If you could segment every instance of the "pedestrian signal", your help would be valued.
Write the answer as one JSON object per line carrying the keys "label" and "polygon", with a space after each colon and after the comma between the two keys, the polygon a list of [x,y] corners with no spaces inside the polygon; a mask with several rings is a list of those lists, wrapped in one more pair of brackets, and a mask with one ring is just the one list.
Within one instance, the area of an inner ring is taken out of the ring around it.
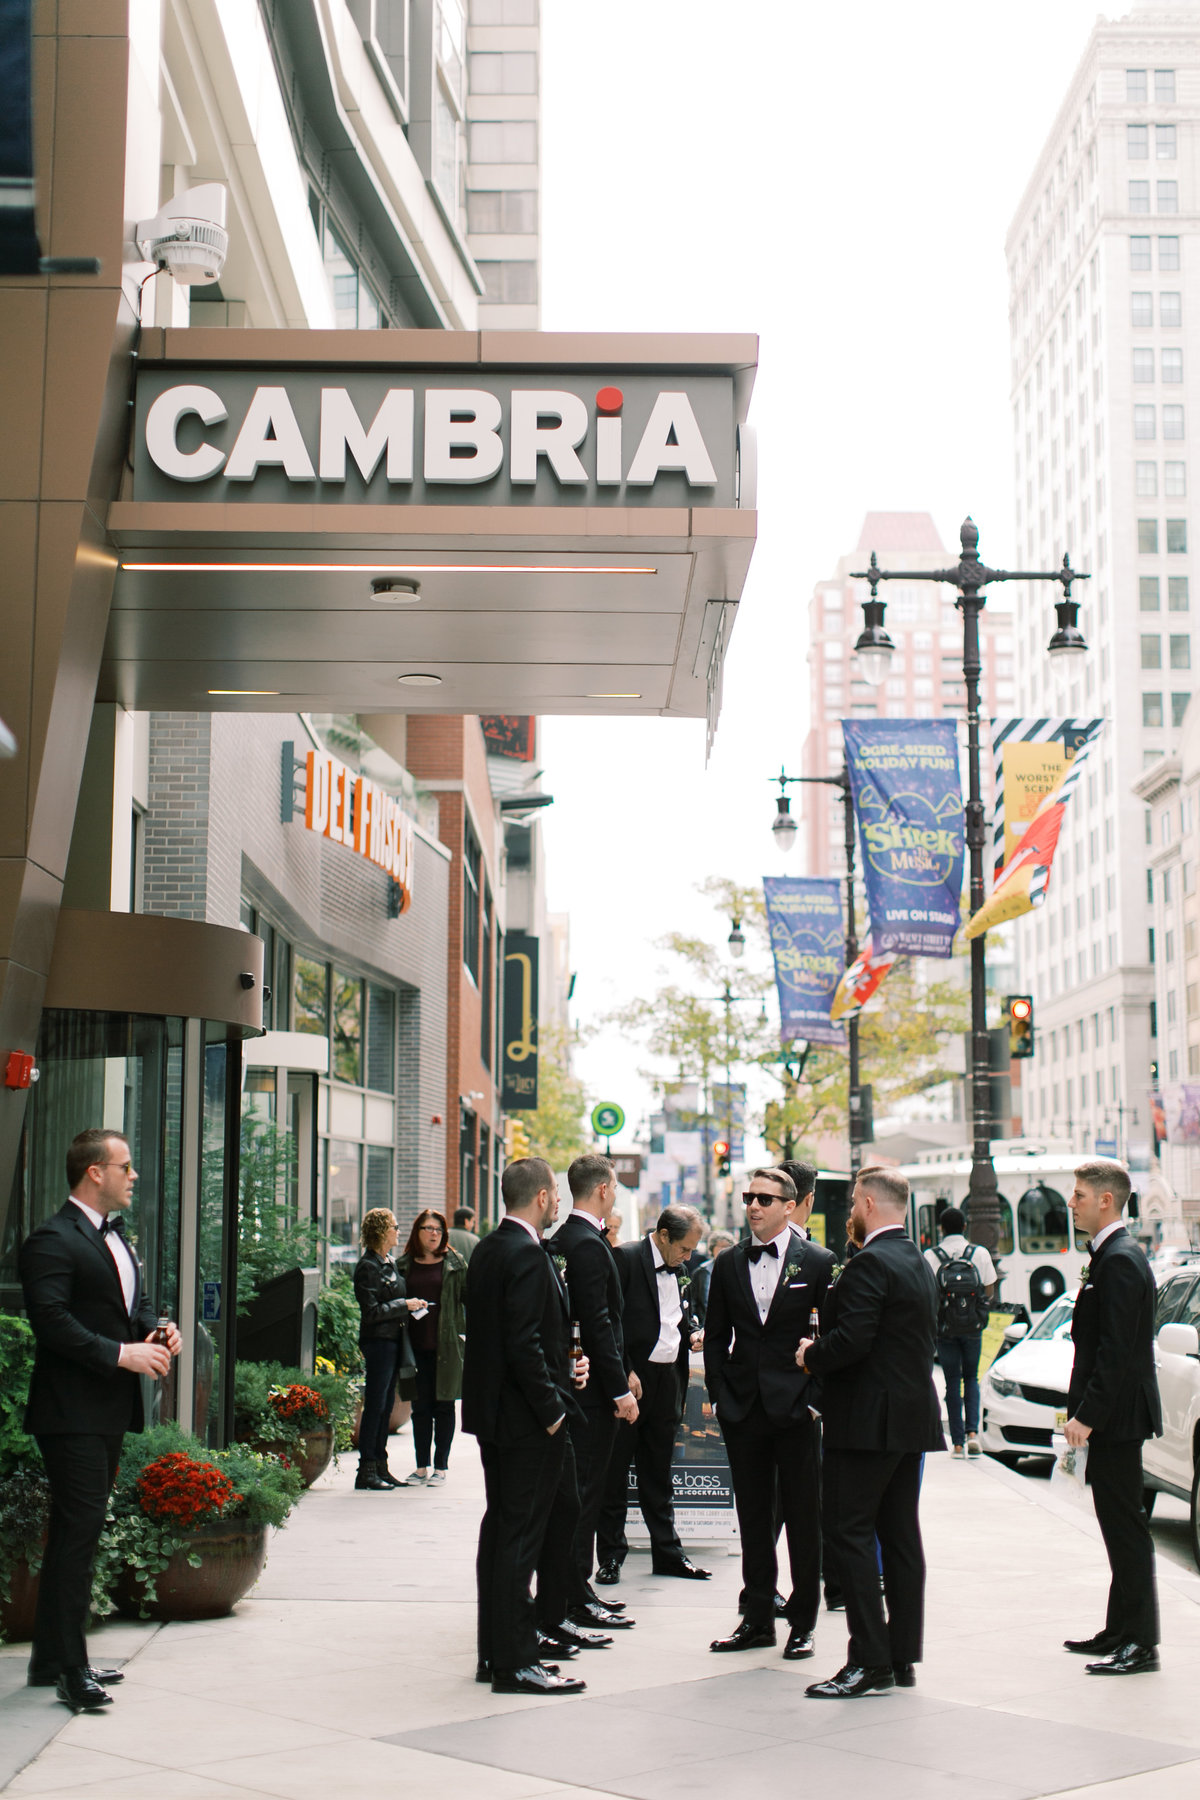
{"label": "pedestrian signal", "polygon": [[1010,1053],[1012,1060],[1030,1057],[1034,1052],[1034,1027],[1033,1002],[1031,996],[1010,996],[1007,1001]]}

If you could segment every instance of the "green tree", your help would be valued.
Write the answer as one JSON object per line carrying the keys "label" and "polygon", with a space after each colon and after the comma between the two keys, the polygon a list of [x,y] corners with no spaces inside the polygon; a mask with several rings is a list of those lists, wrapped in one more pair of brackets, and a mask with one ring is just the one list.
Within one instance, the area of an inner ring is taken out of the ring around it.
{"label": "green tree", "polygon": [[537,1109],[519,1114],[530,1138],[530,1154],[544,1158],[555,1171],[566,1168],[573,1159],[590,1149],[590,1133],[585,1122],[587,1102],[583,1083],[570,1072],[566,1034],[559,1028],[542,1026],[539,1035],[538,1081],[539,1104]]}

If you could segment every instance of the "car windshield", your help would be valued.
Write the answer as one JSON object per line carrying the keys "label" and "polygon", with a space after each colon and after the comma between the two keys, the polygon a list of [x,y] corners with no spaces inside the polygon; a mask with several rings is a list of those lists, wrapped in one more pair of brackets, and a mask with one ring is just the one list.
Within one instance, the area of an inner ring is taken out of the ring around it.
{"label": "car windshield", "polygon": [[1026,1335],[1025,1342],[1065,1337],[1069,1332],[1074,1302],[1073,1296],[1062,1296],[1046,1313],[1033,1329]]}

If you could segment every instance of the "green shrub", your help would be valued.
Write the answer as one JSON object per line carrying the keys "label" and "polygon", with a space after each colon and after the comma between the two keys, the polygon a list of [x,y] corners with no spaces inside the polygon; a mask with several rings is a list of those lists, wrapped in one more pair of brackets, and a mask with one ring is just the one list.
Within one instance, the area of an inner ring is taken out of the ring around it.
{"label": "green shrub", "polygon": [[354,1292],[352,1275],[347,1269],[335,1268],[328,1283],[321,1287],[318,1303],[317,1358],[327,1361],[339,1375],[360,1375],[365,1367],[358,1341],[361,1314]]}
{"label": "green shrub", "polygon": [[34,1441],[24,1430],[23,1419],[33,1368],[35,1343],[32,1329],[24,1318],[8,1314],[0,1314],[0,1482],[14,1470],[30,1464],[40,1466],[41,1459]]}

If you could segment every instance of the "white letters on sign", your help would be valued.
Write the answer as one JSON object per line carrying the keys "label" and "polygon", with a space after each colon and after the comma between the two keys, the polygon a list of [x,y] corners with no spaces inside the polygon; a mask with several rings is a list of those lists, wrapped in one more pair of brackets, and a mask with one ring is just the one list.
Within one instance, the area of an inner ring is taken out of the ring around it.
{"label": "white letters on sign", "polygon": [[411,903],[415,843],[412,821],[390,794],[374,782],[356,773],[334,756],[310,750],[306,760],[305,828],[319,833],[369,859],[401,887],[400,913],[407,911]]}
{"label": "white letters on sign", "polygon": [[[153,465],[173,481],[195,483],[223,472],[228,481],[251,483],[260,470],[280,469],[292,483],[345,483],[349,460],[368,483],[383,465],[388,484],[410,484],[414,481],[415,393],[412,388],[388,388],[372,417],[364,420],[347,387],[322,387],[315,447],[307,443],[286,386],[256,387],[227,456],[191,426],[184,443],[201,437],[196,449],[181,449],[178,433],[189,417],[208,428],[229,418],[225,402],[212,388],[189,384],[167,389],[150,404],[145,421],[145,447]],[[595,409],[579,394],[553,389],[513,389],[509,405],[507,442],[508,476],[513,486],[532,486],[547,467],[560,487],[652,487],[661,473],[679,472],[691,488],[715,487],[718,477],[690,398],[683,390],[658,393],[627,470],[623,462],[634,431],[624,432],[622,390],[606,386],[597,392]],[[430,387],[423,392],[423,477],[425,484],[470,485],[488,482],[505,468],[502,399],[485,389]]]}

